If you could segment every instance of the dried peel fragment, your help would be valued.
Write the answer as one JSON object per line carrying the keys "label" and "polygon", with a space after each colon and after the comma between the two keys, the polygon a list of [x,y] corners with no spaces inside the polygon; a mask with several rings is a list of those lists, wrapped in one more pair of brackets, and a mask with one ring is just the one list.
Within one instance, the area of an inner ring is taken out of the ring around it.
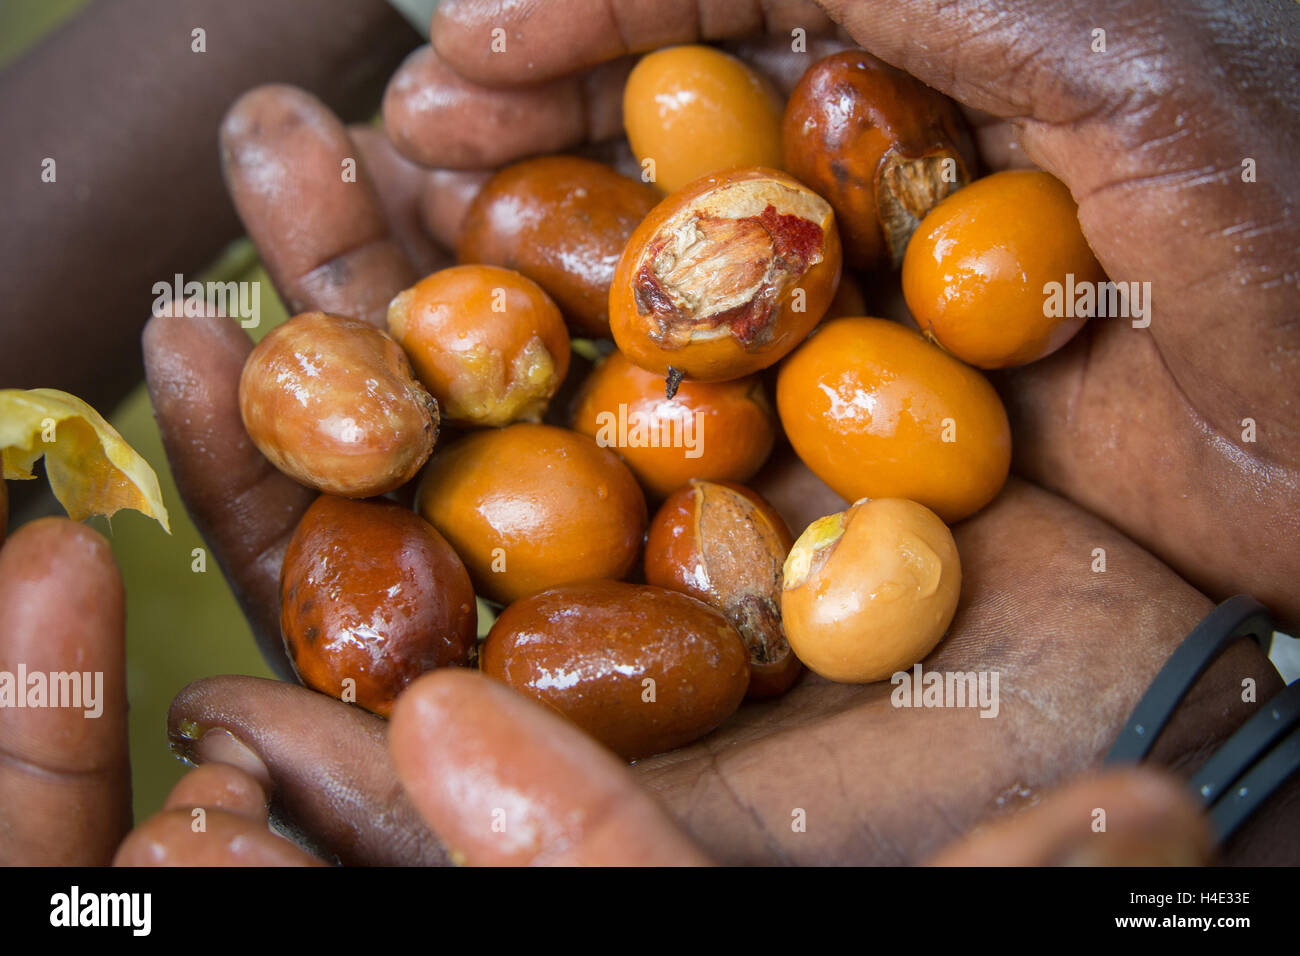
{"label": "dried peel fragment", "polygon": [[72,519],[79,520],[96,514],[110,517],[122,508],[134,509],[157,521],[170,533],[167,511],[163,505],[156,473],[149,465],[95,409],[77,397],[57,389],[0,389],[0,446],[4,479],[33,479],[32,465],[44,455],[45,469],[53,493]]}
{"label": "dried peel fragment", "polygon": [[882,233],[888,245],[893,268],[900,268],[909,240],[928,211],[953,192],[969,183],[969,177],[962,159],[953,151],[944,150],[918,157],[909,157],[892,148],[881,161],[876,178],[876,199]]}

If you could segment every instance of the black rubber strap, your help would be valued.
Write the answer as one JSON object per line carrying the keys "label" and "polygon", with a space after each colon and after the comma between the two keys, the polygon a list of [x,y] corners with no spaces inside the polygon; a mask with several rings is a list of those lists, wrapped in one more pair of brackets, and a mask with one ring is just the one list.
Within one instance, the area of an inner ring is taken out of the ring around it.
{"label": "black rubber strap", "polygon": [[1208,804],[1213,804],[1226,794],[1229,790],[1257,759],[1300,723],[1300,681],[1297,681],[1273,698],[1233,734],[1205,763],[1192,778],[1189,784],[1194,793]]}
{"label": "black rubber strap", "polygon": [[1284,783],[1300,768],[1300,728],[1295,728],[1275,747],[1233,786],[1210,810],[1211,822],[1220,840],[1225,840]]}
{"label": "black rubber strap", "polygon": [[1202,620],[1172,654],[1139,703],[1105,758],[1105,764],[1138,762],[1145,758],[1180,702],[1203,673],[1226,648],[1240,638],[1251,635],[1266,649],[1273,630],[1272,617],[1260,603],[1245,595],[1237,595],[1225,601]]}

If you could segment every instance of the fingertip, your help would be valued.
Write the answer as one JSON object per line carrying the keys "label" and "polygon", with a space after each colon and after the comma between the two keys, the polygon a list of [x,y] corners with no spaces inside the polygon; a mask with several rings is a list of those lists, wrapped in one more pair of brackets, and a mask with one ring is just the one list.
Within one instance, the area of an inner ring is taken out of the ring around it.
{"label": "fingertip", "polygon": [[219,809],[263,823],[267,821],[268,799],[265,783],[254,775],[230,763],[213,762],[204,764],[186,773],[171,791],[163,805],[163,811],[176,809],[189,810],[194,808]]}
{"label": "fingertip", "polygon": [[[563,77],[547,82],[509,88],[490,89],[467,79],[447,65],[430,45],[413,51],[394,74],[383,97],[382,110],[384,128],[396,149],[409,160],[430,168],[473,170],[493,169],[528,155],[563,151],[582,142],[587,134],[587,119],[592,107],[585,101],[580,77]],[[621,97],[621,89],[601,90],[604,95]]]}
{"label": "fingertip", "polygon": [[10,535],[0,558],[16,569],[26,569],[34,577],[41,577],[55,569],[66,571],[67,582],[74,587],[86,584],[81,570],[98,571],[108,574],[120,589],[120,578],[109,541],[96,530],[85,524],[65,517],[51,516],[34,520],[20,527]]}
{"label": "fingertip", "polygon": [[567,720],[482,674],[466,669],[448,668],[426,674],[407,688],[394,707],[389,734],[390,753],[406,792],[457,861],[475,865],[698,865],[708,862],[635,781],[623,763]]}
{"label": "fingertip", "polygon": [[[522,11],[464,0],[443,0],[434,11],[429,37],[440,55],[462,76],[486,87],[534,83],[581,70],[628,52],[622,41],[612,5],[605,0],[573,0],[563,5],[536,5]],[[675,0],[662,6],[679,14],[682,2]]]}
{"label": "fingertip", "polygon": [[278,128],[296,125],[328,112],[328,107],[311,93],[293,85],[277,83],[271,83],[254,87],[241,95],[228,109],[222,120],[219,130],[219,139],[224,155],[228,149],[235,158],[246,144],[257,142]]}
{"label": "fingertip", "polygon": [[1213,856],[1213,840],[1208,821],[1179,778],[1162,769],[1137,766],[1110,770],[1072,781],[1044,797],[1041,802],[1010,817],[987,822],[938,854],[931,862],[939,866],[1180,866],[1208,864]]}
{"label": "fingertip", "polygon": [[112,862],[112,866],[257,866],[261,867],[322,866],[322,862],[266,828],[264,824],[239,814],[220,809],[198,807],[167,809],[153,816],[130,832],[122,842]]}

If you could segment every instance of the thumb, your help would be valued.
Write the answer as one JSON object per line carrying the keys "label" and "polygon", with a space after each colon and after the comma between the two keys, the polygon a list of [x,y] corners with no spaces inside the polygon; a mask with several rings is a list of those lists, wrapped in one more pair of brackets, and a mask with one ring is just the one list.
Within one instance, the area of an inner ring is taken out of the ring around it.
{"label": "thumb", "polygon": [[394,763],[409,797],[458,862],[474,865],[637,865],[654,866],[703,865],[708,862],[614,756],[567,721],[483,675],[460,669],[434,671],[409,686],[398,700],[391,720],[389,744]]}

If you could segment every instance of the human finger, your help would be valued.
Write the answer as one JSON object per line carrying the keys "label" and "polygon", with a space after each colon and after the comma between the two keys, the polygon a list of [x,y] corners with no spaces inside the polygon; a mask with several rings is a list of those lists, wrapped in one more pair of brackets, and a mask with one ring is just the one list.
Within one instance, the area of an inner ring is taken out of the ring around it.
{"label": "human finger", "polygon": [[163,810],[190,810],[196,808],[218,809],[266,824],[268,818],[267,795],[262,783],[254,776],[229,763],[205,763],[187,772],[173,788],[164,802]]}
{"label": "human finger", "polygon": [[622,90],[631,61],[615,60],[589,72],[513,89],[489,89],[464,78],[449,66],[428,45],[411,53],[391,79],[383,100],[384,128],[398,150],[412,161],[437,169],[491,169],[530,155],[563,151],[585,142],[614,137],[622,132]]}
{"label": "human finger", "polygon": [[342,123],[316,97],[290,86],[268,85],[250,90],[231,107],[221,124],[220,139],[223,168],[227,186],[241,219],[290,312],[321,311],[354,317],[383,328],[390,299],[416,281],[415,272],[389,228],[379,197]]}
{"label": "human finger", "polygon": [[446,243],[441,247],[435,242],[436,236],[427,231],[421,217],[421,203],[432,172],[409,161],[396,150],[382,131],[370,125],[356,124],[348,128],[348,134],[359,151],[361,162],[371,175],[376,192],[393,236],[418,276],[424,276],[453,263],[453,258]]}
{"label": "human finger", "polygon": [[1204,865],[1211,861],[1213,843],[1208,822],[1179,779],[1155,768],[1135,767],[1093,775],[1070,783],[1044,798],[1042,803],[980,827],[936,855],[929,864],[939,866],[1041,866],[1064,865],[1121,866],[1177,866]]}
{"label": "human finger", "polygon": [[434,15],[430,35],[440,57],[462,77],[489,88],[541,82],[591,68],[627,54],[674,44],[721,40],[766,31],[787,36],[797,27],[812,36],[834,32],[834,25],[812,0],[760,0],[744,3],[716,0],[578,0],[564,4],[515,5],[487,0],[442,0]]}
{"label": "human finger", "polygon": [[327,857],[349,865],[441,865],[447,861],[441,845],[403,791],[387,751],[387,722],[353,706],[296,685],[251,677],[227,676],[202,679],[186,687],[173,702],[168,717],[168,732],[176,748],[191,762],[206,762],[204,742],[214,729],[223,730],[259,759],[268,771],[273,815]]}
{"label": "human finger", "polygon": [[45,518],[17,529],[0,551],[0,679],[7,677],[22,706],[13,700],[0,707],[0,834],[0,865],[106,865],[131,822],[125,674],[124,593],[108,543],[92,529],[63,518]]}
{"label": "human finger", "polygon": [[455,861],[476,865],[701,865],[708,862],[613,755],[561,717],[480,674],[462,669],[443,669],[426,674],[407,688],[394,709],[389,743],[395,766],[412,801],[447,845]]}
{"label": "human finger", "polygon": [[238,387],[243,365],[254,344],[235,322],[226,319],[161,315],[152,317],[143,334],[146,381],[168,460],[189,514],[206,541],[241,605],[264,657],[277,673],[288,678],[292,674],[279,633],[279,575],[285,549],[298,521],[317,494],[277,471],[259,452],[247,435],[239,410]]}

